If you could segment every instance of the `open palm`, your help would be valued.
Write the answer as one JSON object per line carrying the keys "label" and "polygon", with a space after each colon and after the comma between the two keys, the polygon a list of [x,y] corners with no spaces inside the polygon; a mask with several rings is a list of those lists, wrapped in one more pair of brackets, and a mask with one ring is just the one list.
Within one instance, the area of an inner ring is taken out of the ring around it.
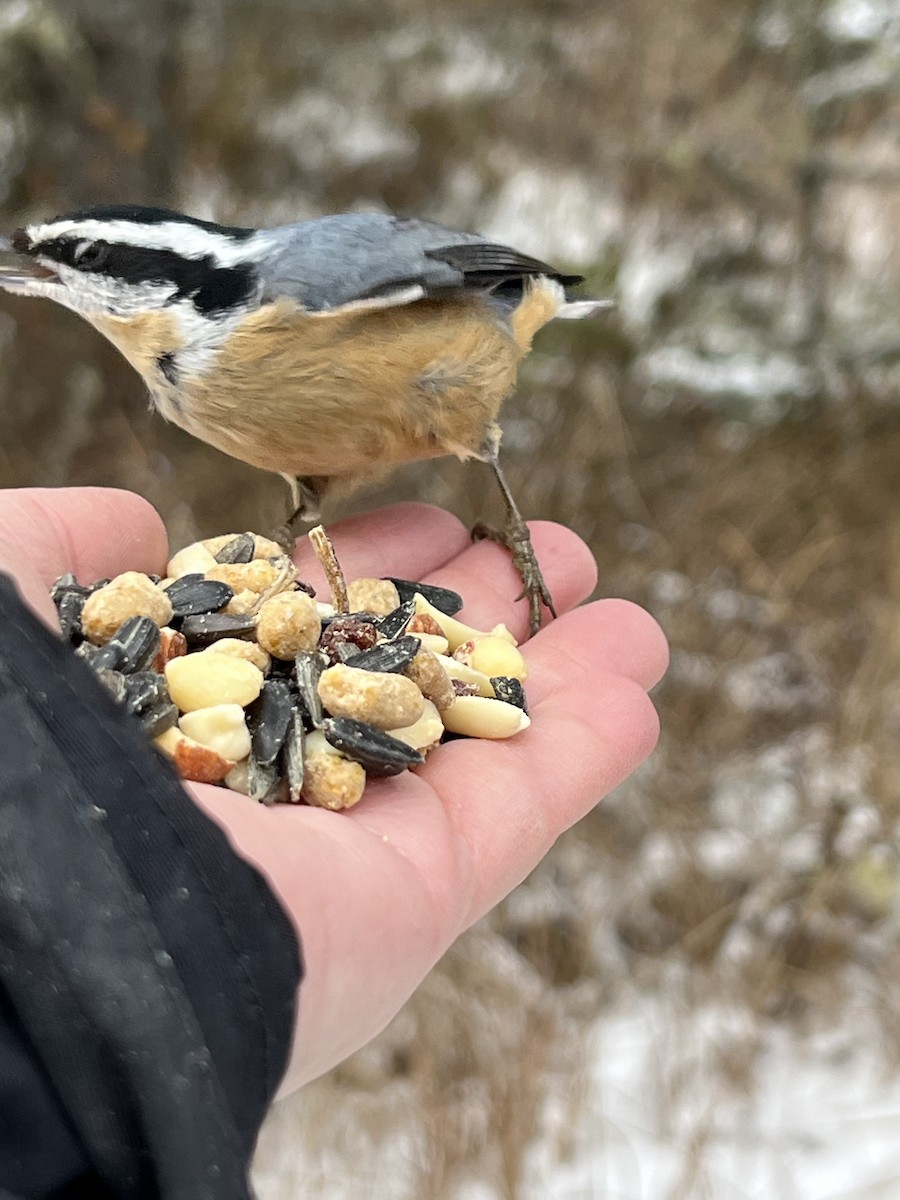
{"label": "open palm", "polygon": [[[576,608],[595,586],[595,568],[587,548],[567,529],[540,521],[531,527],[535,550],[561,616],[522,647],[529,667],[527,690],[533,725],[509,742],[456,741],[444,746],[417,771],[369,784],[363,802],[344,814],[297,805],[263,808],[221,788],[191,784],[194,798],[224,827],[236,849],[257,865],[277,892],[300,934],[306,967],[297,1037],[283,1092],[329,1069],[381,1030],[452,941],[527,876],[560,835],[633,770],[654,746],[659,724],[647,693],[666,669],[666,644],[658,627],[644,611],[626,602],[606,599]],[[128,493],[97,489],[0,492],[0,569],[13,574],[26,600],[51,623],[56,618],[47,587],[62,571],[73,570],[82,582],[130,569],[162,571],[167,543],[160,519],[144,501]],[[329,527],[347,577],[388,574],[440,583],[460,591],[466,602],[461,619],[483,629],[503,620],[518,637],[526,635],[527,604],[514,602],[518,579],[506,553],[491,542],[471,543],[464,527],[450,513],[406,503]],[[296,554],[302,577],[323,583],[309,548],[301,543]]]}

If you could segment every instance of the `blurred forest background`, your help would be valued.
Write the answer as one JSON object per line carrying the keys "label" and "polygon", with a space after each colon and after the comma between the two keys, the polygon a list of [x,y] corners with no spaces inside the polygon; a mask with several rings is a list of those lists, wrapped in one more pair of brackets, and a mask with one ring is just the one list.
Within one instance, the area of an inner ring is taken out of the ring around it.
{"label": "blurred forest background", "polygon": [[[673,644],[672,669],[658,692],[662,746],[640,774],[566,837],[529,881],[453,950],[378,1042],[274,1112],[260,1145],[256,1172],[262,1200],[462,1200],[896,1197],[899,1193],[900,831],[900,0],[317,0],[0,0],[0,217],[5,228],[87,202],[142,201],[232,223],[271,224],[347,209],[386,209],[480,231],[588,276],[587,294],[615,294],[614,316],[542,332],[505,419],[507,470],[525,513],[571,523],[590,543],[600,563],[601,591],[640,601],[659,618]],[[278,523],[285,503],[281,482],[223,457],[148,413],[140,382],[100,335],[53,305],[0,300],[0,485],[108,484],[135,488],[162,510],[174,540]],[[468,521],[499,513],[487,469],[448,462],[407,470],[352,503],[355,509],[414,495],[450,507]]]}

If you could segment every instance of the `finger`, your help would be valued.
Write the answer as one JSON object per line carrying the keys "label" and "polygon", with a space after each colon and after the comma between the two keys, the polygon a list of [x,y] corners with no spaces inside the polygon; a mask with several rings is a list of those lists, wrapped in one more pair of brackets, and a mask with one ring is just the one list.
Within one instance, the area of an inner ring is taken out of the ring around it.
{"label": "finger", "polygon": [[53,628],[58,628],[55,609],[48,592],[53,580],[71,570],[82,583],[133,569],[155,572],[164,570],[168,543],[161,519],[147,502],[132,493],[114,489],[74,488],[70,489],[24,489],[0,493],[0,569],[13,573],[25,601]]}
{"label": "finger", "polygon": [[[391,576],[419,580],[455,558],[469,543],[469,534],[459,519],[443,509],[420,503],[408,502],[389,506],[370,513],[349,518],[327,527],[345,578],[348,582],[361,577]],[[297,539],[294,557],[302,577],[324,588],[324,576],[306,536]]]}
{"label": "finger", "polygon": [[[507,549],[491,541],[485,540],[467,546],[457,557],[428,576],[428,582],[452,588],[462,595],[465,606],[459,618],[479,629],[489,629],[502,621],[519,640],[528,636],[528,601],[515,599],[522,590],[522,582]],[[597,578],[596,562],[586,544],[569,528],[550,522],[539,521],[529,524],[534,551],[558,613],[565,612],[583,601],[595,587]]]}
{"label": "finger", "polygon": [[[462,929],[520,882],[562,833],[624,779],[650,753],[658,738],[658,717],[641,683],[608,668],[612,659],[604,642],[591,638],[583,643],[584,628],[612,628],[603,601],[559,618],[527,646],[529,695],[534,698],[531,727],[507,742],[459,740],[442,747],[418,776],[438,791],[450,829],[442,840],[429,828],[434,818],[420,802],[415,808],[421,820],[411,820],[408,794],[376,785],[352,816],[415,862],[436,888],[442,879],[449,888],[442,901],[444,910],[455,910]],[[632,622],[631,606],[618,605],[623,643],[650,629],[652,622]],[[450,870],[444,857],[450,845],[457,860]],[[659,636],[650,634],[658,648]]]}
{"label": "finger", "polygon": [[[98,488],[64,488],[60,489],[24,489],[0,493],[0,535],[9,552],[17,553],[27,560],[48,585],[63,572],[72,571],[83,582],[128,570],[158,571],[165,567],[167,540],[162,520],[149,503],[137,495],[123,490]],[[6,564],[12,568],[22,564],[14,561]]]}
{"label": "finger", "polygon": [[551,623],[523,648],[530,673],[526,686],[530,702],[536,703],[565,689],[572,671],[586,656],[597,670],[624,676],[648,690],[658,683],[668,667],[669,649],[664,633],[652,616],[637,605],[621,599],[603,599],[570,613],[563,629]]}

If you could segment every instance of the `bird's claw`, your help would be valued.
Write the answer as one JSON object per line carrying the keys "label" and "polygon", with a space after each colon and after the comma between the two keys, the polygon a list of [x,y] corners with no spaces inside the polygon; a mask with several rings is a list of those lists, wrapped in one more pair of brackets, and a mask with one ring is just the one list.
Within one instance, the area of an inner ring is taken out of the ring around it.
{"label": "bird's claw", "polygon": [[534,552],[528,527],[524,522],[510,521],[505,530],[501,532],[481,522],[472,527],[471,535],[473,540],[492,540],[509,550],[513,563],[524,585],[516,600],[527,599],[529,604],[529,637],[541,630],[543,605],[555,619],[557,615],[551,595],[542,574]]}

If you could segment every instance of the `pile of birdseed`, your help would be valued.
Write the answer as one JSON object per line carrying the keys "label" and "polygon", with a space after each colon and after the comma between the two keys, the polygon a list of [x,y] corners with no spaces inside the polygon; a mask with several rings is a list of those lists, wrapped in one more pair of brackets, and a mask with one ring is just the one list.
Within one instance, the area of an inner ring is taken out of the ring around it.
{"label": "pile of birdseed", "polygon": [[254,533],[221,536],[187,545],[169,560],[166,579],[133,571],[82,586],[68,573],[51,588],[64,636],[186,780],[223,785],[262,803],[304,803],[336,810],[353,807],[362,797],[367,778],[390,776],[421,764],[442,741],[458,735],[494,739],[510,737],[529,726],[523,686],[527,666],[504,624],[482,633],[455,619],[464,602],[456,592],[398,578],[361,578],[346,584],[328,535],[319,526],[308,534],[330,584],[330,602],[320,602],[277,543]]}

